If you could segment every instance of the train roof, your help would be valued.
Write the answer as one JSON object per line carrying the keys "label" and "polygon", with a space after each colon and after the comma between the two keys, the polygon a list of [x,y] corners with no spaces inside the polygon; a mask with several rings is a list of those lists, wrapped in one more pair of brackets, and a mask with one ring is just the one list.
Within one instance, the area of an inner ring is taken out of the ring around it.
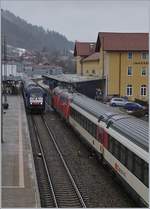
{"label": "train roof", "polygon": [[25,88],[27,88],[33,86],[37,86],[37,84],[33,81],[29,79],[25,79],[23,82]]}
{"label": "train roof", "polygon": [[145,121],[143,121],[132,116],[127,115],[113,109],[113,108],[99,102],[91,99],[83,95],[79,94],[74,94],[72,103],[76,104],[78,106],[94,116],[98,119],[98,121],[102,120],[104,122],[109,126],[114,129],[118,132],[126,137],[131,141],[136,144],[143,149],[147,151],[148,151],[149,147],[149,140],[148,127],[148,123]]}

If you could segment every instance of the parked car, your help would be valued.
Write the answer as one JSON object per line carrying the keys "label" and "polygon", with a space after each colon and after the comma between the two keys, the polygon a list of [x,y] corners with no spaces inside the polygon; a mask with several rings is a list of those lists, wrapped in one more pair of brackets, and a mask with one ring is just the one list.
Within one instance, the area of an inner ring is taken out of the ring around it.
{"label": "parked car", "polygon": [[113,106],[122,106],[122,107],[127,103],[127,99],[122,98],[118,97],[115,97],[110,100],[110,105]]}
{"label": "parked car", "polygon": [[131,111],[144,110],[145,108],[145,107],[137,103],[133,102],[126,102],[125,106],[124,104],[124,109],[129,110],[127,111]]}

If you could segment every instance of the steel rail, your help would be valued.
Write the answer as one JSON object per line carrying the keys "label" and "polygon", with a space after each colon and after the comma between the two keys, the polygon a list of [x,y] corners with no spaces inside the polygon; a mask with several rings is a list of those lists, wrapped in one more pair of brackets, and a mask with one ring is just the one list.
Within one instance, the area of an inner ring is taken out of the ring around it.
{"label": "steel rail", "polygon": [[78,188],[75,182],[73,176],[72,178],[71,172],[70,172],[68,167],[59,148],[55,140],[55,139],[54,135],[51,130],[47,124],[47,123],[43,116],[41,116],[42,119],[49,134],[52,140],[59,155],[66,170],[69,177],[74,188],[79,199],[82,206],[82,207],[86,208],[86,205]]}
{"label": "steel rail", "polygon": [[56,197],[53,186],[51,178],[49,174],[49,173],[46,161],[43,150],[41,143],[39,138],[38,131],[36,124],[36,123],[33,118],[34,117],[30,117],[32,118],[33,126],[34,124],[35,134],[37,139],[40,149],[42,156],[43,161],[46,172],[50,187],[52,193],[52,197],[54,202],[55,207],[58,208],[58,204],[56,198]]}

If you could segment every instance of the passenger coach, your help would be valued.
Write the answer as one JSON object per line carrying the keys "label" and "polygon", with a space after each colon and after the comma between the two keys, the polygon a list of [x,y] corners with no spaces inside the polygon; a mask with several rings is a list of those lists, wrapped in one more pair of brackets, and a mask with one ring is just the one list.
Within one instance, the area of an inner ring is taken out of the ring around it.
{"label": "passenger coach", "polygon": [[[55,96],[55,100],[57,100],[59,95],[59,104],[56,109],[71,125],[82,137],[96,152],[99,155],[103,162],[107,163],[110,167],[116,174],[128,191],[133,197],[136,201],[148,206],[149,204],[149,160],[148,127],[148,123],[139,119],[134,118],[134,117],[119,113],[112,108],[100,103],[85,96],[77,93],[71,94],[65,90],[66,91],[61,90],[58,95],[54,94],[53,93],[52,98]],[[52,104],[55,109],[56,105],[52,99]],[[70,96],[65,96],[68,94]]]}

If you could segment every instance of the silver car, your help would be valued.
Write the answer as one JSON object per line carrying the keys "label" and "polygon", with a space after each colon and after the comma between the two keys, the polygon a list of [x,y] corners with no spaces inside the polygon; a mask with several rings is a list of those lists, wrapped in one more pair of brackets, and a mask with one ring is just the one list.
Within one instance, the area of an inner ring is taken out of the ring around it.
{"label": "silver car", "polygon": [[127,103],[127,99],[121,98],[119,97],[115,97],[111,99],[110,104],[112,106],[122,106],[122,107]]}

